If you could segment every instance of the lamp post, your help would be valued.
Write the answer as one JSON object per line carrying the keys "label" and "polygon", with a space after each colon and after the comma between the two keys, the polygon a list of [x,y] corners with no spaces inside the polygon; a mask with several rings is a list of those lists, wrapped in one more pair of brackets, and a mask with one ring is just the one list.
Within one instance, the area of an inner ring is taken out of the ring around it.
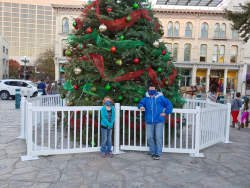
{"label": "lamp post", "polygon": [[24,64],[24,80],[26,80],[26,63],[28,63],[30,61],[28,57],[27,59],[27,56],[24,56],[24,58],[21,58],[21,62],[24,62],[25,66]]}

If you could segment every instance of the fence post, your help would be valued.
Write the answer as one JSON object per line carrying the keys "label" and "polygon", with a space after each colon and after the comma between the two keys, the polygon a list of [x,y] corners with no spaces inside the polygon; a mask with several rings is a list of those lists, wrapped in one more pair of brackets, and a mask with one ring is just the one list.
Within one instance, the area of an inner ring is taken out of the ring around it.
{"label": "fence post", "polygon": [[38,157],[37,156],[33,156],[32,153],[32,147],[33,143],[32,138],[33,131],[32,130],[32,103],[28,103],[27,108],[27,132],[26,136],[27,152],[27,156],[21,156],[22,161],[38,159]]}
{"label": "fence post", "polygon": [[[22,95],[21,102],[21,136],[17,137],[17,138],[21,139],[25,139],[25,119],[26,117],[25,112],[26,112],[25,108],[26,98],[25,99],[24,95]],[[23,92],[22,90],[21,93]]]}
{"label": "fence post", "polygon": [[119,149],[120,143],[120,103],[115,103],[115,119],[114,134],[114,149],[113,154],[118,154],[120,153]]}
{"label": "fence post", "polygon": [[200,106],[196,106],[196,116],[195,131],[195,152],[194,154],[190,154],[190,157],[204,157],[203,153],[199,153],[200,141],[200,131],[201,133],[200,126],[200,114],[201,116],[200,112],[200,108],[201,110]]}
{"label": "fence post", "polygon": [[223,143],[232,143],[234,142],[230,142],[229,139],[229,135],[230,123],[231,109],[231,103],[227,103],[227,113],[226,117],[225,132],[225,141],[224,139]]}
{"label": "fence post", "polygon": [[30,89],[28,89],[27,92],[27,98],[30,98]]}
{"label": "fence post", "polygon": [[20,89],[15,89],[16,94],[15,95],[15,109],[20,109]]}

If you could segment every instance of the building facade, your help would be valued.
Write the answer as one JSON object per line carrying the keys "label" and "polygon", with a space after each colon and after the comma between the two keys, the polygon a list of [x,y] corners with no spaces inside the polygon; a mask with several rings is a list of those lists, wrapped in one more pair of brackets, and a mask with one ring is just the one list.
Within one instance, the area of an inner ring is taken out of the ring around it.
{"label": "building facade", "polygon": [[55,51],[55,80],[60,80],[61,83],[65,82],[64,75],[64,71],[61,67],[66,63],[67,63],[66,55],[66,51],[68,43],[67,42],[67,38],[70,34],[70,32],[74,29],[72,25],[72,22],[73,24],[75,18],[80,17],[78,16],[82,13],[81,9],[84,7],[81,5],[70,5],[72,6],[67,5],[53,4],[52,6],[55,13],[56,19],[56,30],[57,36],[56,34]]}
{"label": "building facade", "polygon": [[9,78],[9,43],[4,39],[6,38],[0,37],[0,63],[1,61],[0,66],[0,81],[1,79],[5,79]]}
{"label": "building facade", "polygon": [[[181,86],[192,86],[197,84],[204,85],[207,92],[212,84],[218,84],[220,87],[220,91],[225,95],[230,92],[231,89],[241,92],[245,96],[245,85],[247,69],[247,65],[250,65],[249,51],[250,47],[250,42],[244,44],[240,38],[238,32],[231,27],[231,22],[224,18],[225,13],[222,9],[214,8],[214,10],[208,9],[206,7],[201,10],[187,8],[185,9],[178,9],[178,6],[165,9],[166,5],[164,8],[153,8],[156,17],[158,17],[162,24],[165,33],[161,40],[167,43],[167,48],[172,54],[173,60],[175,65],[184,69],[182,75]],[[230,9],[239,11],[237,7],[239,2],[230,2],[223,7],[228,6]]]}
{"label": "building facade", "polygon": [[34,65],[35,60],[43,50],[45,48],[55,45],[56,37],[56,16],[51,4],[80,5],[85,2],[80,1],[70,0],[8,0],[0,0],[0,36],[3,36],[9,43],[10,48],[9,52],[10,58],[18,61],[22,66],[21,58],[25,56],[29,57],[30,61],[29,65]]}

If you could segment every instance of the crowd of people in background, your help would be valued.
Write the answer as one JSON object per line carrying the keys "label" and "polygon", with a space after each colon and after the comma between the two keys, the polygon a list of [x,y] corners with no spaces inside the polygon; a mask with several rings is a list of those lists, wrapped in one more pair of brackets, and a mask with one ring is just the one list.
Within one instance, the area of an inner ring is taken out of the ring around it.
{"label": "crowd of people in background", "polygon": [[59,89],[62,84],[59,80],[57,81],[52,82],[50,81],[46,81],[46,83],[44,79],[40,80],[39,80],[37,84],[37,89],[42,89],[43,91],[43,95],[52,95],[57,94],[59,93]]}

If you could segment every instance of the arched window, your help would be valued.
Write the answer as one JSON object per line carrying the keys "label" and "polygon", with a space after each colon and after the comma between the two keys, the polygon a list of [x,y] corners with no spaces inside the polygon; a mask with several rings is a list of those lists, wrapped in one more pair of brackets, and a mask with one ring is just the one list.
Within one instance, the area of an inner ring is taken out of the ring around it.
{"label": "arched window", "polygon": [[65,57],[66,57],[66,53],[68,45],[68,41],[66,40],[62,40],[62,56]]}
{"label": "arched window", "polygon": [[220,32],[220,36],[221,38],[225,38],[226,34],[226,24],[222,24],[221,27]]}
{"label": "arched window", "polygon": [[200,50],[200,62],[206,62],[206,61],[207,57],[206,59],[207,53],[207,45],[201,45]]}
{"label": "arched window", "polygon": [[179,23],[177,22],[175,22],[174,33],[174,37],[179,37]]}
{"label": "arched window", "polygon": [[208,36],[208,25],[205,23],[202,24],[201,33],[201,38],[207,38]]}
{"label": "arched window", "polygon": [[172,51],[173,55],[173,61],[176,62],[178,61],[178,44],[175,43],[173,47],[173,53]]}
{"label": "arched window", "polygon": [[171,54],[172,52],[172,45],[173,44],[169,43],[167,45],[167,49]]}
{"label": "arched window", "polygon": [[215,24],[214,37],[217,37],[218,39],[219,35],[220,26],[217,22],[217,24]]}
{"label": "arched window", "polygon": [[168,24],[168,35],[166,36],[171,37],[172,37],[173,25],[172,21],[171,23],[170,21]]}
{"label": "arched window", "polygon": [[238,47],[236,46],[232,46],[231,49],[230,63],[237,63],[237,59]]}
{"label": "arched window", "polygon": [[185,37],[192,37],[192,24],[191,23],[187,23],[186,25],[185,32]]}
{"label": "arched window", "polygon": [[220,46],[220,52],[219,59],[219,63],[224,63],[225,47],[226,46]]}
{"label": "arched window", "polygon": [[190,61],[191,53],[191,45],[189,44],[185,44],[184,53],[184,61]]}
{"label": "arched window", "polygon": [[65,18],[63,19],[62,32],[65,33],[69,33],[69,22],[67,18]]}
{"label": "arched window", "polygon": [[232,38],[234,39],[238,39],[238,31],[233,28],[232,29]]}
{"label": "arched window", "polygon": [[213,63],[218,63],[218,45],[214,45],[213,52]]}

